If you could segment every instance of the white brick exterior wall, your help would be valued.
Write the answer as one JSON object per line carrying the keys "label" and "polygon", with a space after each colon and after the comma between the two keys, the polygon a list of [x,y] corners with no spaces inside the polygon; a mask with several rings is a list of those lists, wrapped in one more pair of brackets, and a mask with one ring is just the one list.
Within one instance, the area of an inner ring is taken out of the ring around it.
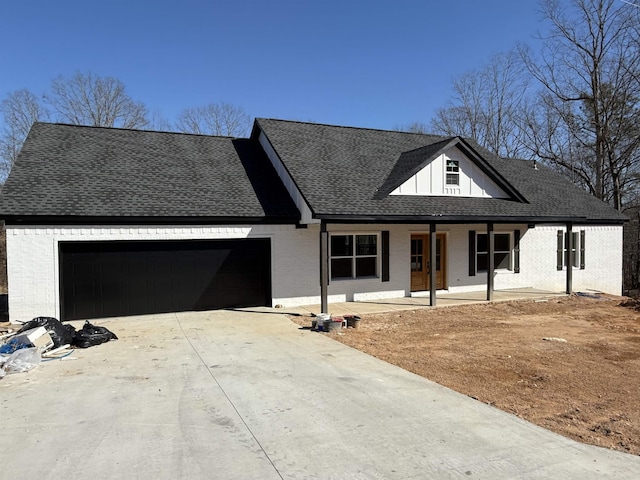
{"label": "white brick exterior wall", "polygon": [[[574,225],[571,231],[576,232],[585,231],[585,269],[574,268],[572,277],[573,291],[595,290],[618,295],[622,295],[622,264],[623,226],[584,226]],[[566,281],[566,268],[559,272],[556,267],[557,230],[567,231],[564,227],[555,225],[548,226],[538,226],[523,233],[521,241],[521,272],[531,279],[532,285],[537,288],[560,291],[565,289]],[[509,282],[505,282],[495,288],[510,288]]]}
{"label": "white brick exterior wall", "polygon": [[[560,225],[538,225],[530,230],[526,225],[495,225],[494,233],[511,233],[516,229],[520,230],[520,273],[516,274],[512,271],[499,270],[495,272],[494,289],[533,288],[552,291],[564,291],[566,287],[566,269],[557,271],[557,230],[567,231],[565,227]],[[585,269],[574,268],[572,278],[573,291],[595,290],[618,295],[622,293],[622,226],[573,226],[573,232],[585,231]],[[478,233],[486,233],[486,226],[482,224],[458,226],[442,226],[438,231],[447,232],[449,285],[449,291],[456,292],[479,290],[486,288],[486,273],[478,273],[470,278],[468,272],[468,230],[474,230]],[[513,235],[511,239],[513,249]]]}
{"label": "white brick exterior wall", "polygon": [[[69,241],[233,239],[238,238],[271,238],[272,288],[273,305],[291,306],[320,303],[319,272],[319,225],[311,225],[306,229],[297,229],[293,226],[262,225],[258,226],[199,226],[151,227],[119,226],[107,227],[21,226],[7,225],[7,264],[10,317],[12,321],[30,319],[36,316],[52,316],[60,318],[58,241]],[[329,233],[348,232],[377,233],[387,229],[390,233],[390,282],[382,282],[380,278],[331,281],[328,290],[330,302],[368,300],[406,296],[410,294],[410,233],[428,233],[428,225],[328,225]],[[556,269],[556,232],[565,227],[552,225],[528,229],[526,225],[496,225],[495,232],[511,232],[518,228],[521,233],[520,274],[509,271],[496,271],[495,289],[530,287],[553,291],[564,291],[567,273]],[[573,270],[573,291],[597,290],[620,295],[622,287],[622,226],[574,226],[574,231],[585,230],[586,268]],[[447,251],[446,266],[449,292],[460,292],[486,289],[486,274],[468,275],[468,230],[483,232],[485,225],[440,225],[436,231],[446,234]]]}
{"label": "white brick exterior wall", "polygon": [[278,298],[292,296],[291,292],[303,301],[305,297],[316,295],[319,289],[319,276],[304,273],[317,267],[319,255],[316,244],[318,236],[305,229],[297,229],[293,226],[264,225],[254,226],[178,226],[174,227],[126,226],[53,227],[41,226],[20,226],[8,225],[6,229],[8,290],[10,319],[25,321],[37,316],[60,317],[60,303],[58,242],[63,241],[171,240],[263,238],[271,238],[272,294],[275,305]]}

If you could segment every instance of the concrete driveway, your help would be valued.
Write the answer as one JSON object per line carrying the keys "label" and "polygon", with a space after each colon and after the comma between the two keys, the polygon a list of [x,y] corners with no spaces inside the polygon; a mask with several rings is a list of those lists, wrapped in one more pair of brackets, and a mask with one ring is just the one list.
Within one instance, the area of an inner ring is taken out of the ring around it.
{"label": "concrete driveway", "polygon": [[0,478],[182,479],[422,479],[471,478],[499,479],[530,478],[640,478],[640,457],[579,444],[330,340],[321,334],[300,329],[281,314],[219,311],[157,315],[95,322],[109,327],[121,340],[73,353],[76,360],[46,362],[32,372],[7,376],[0,383],[0,419],[3,431],[0,452]]}

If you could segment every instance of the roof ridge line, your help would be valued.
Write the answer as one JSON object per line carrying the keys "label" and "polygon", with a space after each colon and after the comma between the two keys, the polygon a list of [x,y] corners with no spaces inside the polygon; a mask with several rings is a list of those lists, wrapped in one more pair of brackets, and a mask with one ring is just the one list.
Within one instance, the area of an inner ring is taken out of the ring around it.
{"label": "roof ridge line", "polygon": [[307,125],[323,126],[344,129],[366,130],[368,131],[381,132],[398,133],[412,135],[429,136],[444,139],[451,138],[453,137],[430,133],[411,132],[394,129],[388,129],[347,125],[341,125],[319,122],[306,121],[282,119],[267,117],[256,117],[256,120],[269,120],[281,122],[302,124]]}
{"label": "roof ridge line", "polygon": [[198,133],[161,130],[136,128],[114,127],[104,126],[88,125],[59,122],[36,121],[34,124],[58,126],[79,128],[124,131],[147,133],[157,133],[179,135],[197,136],[210,138],[239,139],[247,139],[250,137],[239,137],[220,135],[214,135]]}

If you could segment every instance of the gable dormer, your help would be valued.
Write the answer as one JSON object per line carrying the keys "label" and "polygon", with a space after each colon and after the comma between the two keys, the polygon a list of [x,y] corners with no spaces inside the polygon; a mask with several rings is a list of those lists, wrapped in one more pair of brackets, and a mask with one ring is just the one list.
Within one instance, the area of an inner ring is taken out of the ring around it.
{"label": "gable dormer", "polygon": [[454,196],[469,197],[500,198],[509,198],[509,196],[474,163],[457,148],[453,147],[435,157],[389,194],[394,195]]}
{"label": "gable dormer", "polygon": [[512,199],[526,202],[526,200],[484,159],[460,137],[454,137],[401,154],[393,169],[379,193],[383,195],[431,196],[439,196]]}

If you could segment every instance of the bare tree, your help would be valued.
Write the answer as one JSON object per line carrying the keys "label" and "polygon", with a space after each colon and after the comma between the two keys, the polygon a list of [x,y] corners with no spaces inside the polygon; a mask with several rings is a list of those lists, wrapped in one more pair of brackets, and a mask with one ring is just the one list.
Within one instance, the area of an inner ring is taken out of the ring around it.
{"label": "bare tree", "polygon": [[5,99],[0,102],[0,113],[3,119],[3,127],[0,133],[0,178],[4,179],[8,174],[12,166],[33,123],[40,120],[48,120],[48,112],[36,96],[28,90],[23,89],[9,93]]}
{"label": "bare tree", "polygon": [[580,118],[580,112],[579,105],[563,102],[547,92],[541,92],[522,112],[522,121],[525,126],[523,132],[525,143],[532,152],[535,158],[543,161],[549,166],[567,177],[574,183],[580,186],[595,196],[596,190],[594,175],[594,162],[588,146],[575,140],[574,133]]}
{"label": "bare tree", "polygon": [[531,75],[540,82],[546,92],[538,104],[539,110],[528,114],[529,140],[535,154],[563,169],[579,174],[582,181],[596,197],[612,203],[615,208],[622,209],[625,190],[630,188],[630,175],[636,167],[640,144],[637,139],[640,134],[638,119],[640,103],[640,50],[638,46],[638,10],[614,0],[570,0],[562,3],[557,0],[542,0],[542,14],[551,26],[550,36],[543,38],[542,51],[537,60],[529,48],[521,47],[522,56]]}
{"label": "bare tree", "polygon": [[60,76],[53,80],[50,93],[45,94],[45,99],[59,120],[74,124],[109,127],[132,128],[140,128],[147,125],[147,110],[144,104],[135,101],[126,93],[124,84],[119,80],[112,77],[99,77],[91,73],[77,73],[68,78]]}
{"label": "bare tree", "polygon": [[481,145],[497,154],[508,157],[521,156],[525,151],[520,125],[520,116],[528,86],[528,76],[523,76],[519,56],[511,52],[493,56],[485,67],[464,73],[453,81],[454,97],[448,106],[439,109],[431,123],[433,132],[448,135],[459,135],[473,138]]}
{"label": "bare tree", "polygon": [[10,93],[0,104],[3,123],[0,133],[0,179],[5,179],[12,166],[34,121],[45,121],[51,119],[58,121],[82,125],[129,128],[139,128],[148,124],[146,107],[142,103],[136,102],[129,97],[122,82],[112,77],[99,77],[92,74],[77,73],[71,77],[67,78],[61,76],[53,80],[50,91],[44,94],[42,100],[28,90],[20,90]]}
{"label": "bare tree", "polygon": [[426,134],[430,133],[429,127],[425,123],[417,121],[412,122],[412,123],[404,125],[397,125],[393,128],[398,131],[405,132],[413,133]]}
{"label": "bare tree", "polygon": [[152,109],[148,115],[149,121],[145,128],[157,131],[173,131],[174,129],[172,124],[164,116],[159,109]]}
{"label": "bare tree", "polygon": [[183,110],[179,113],[176,128],[180,132],[209,135],[219,135],[235,137],[245,136],[248,131],[251,123],[251,118],[242,108],[224,103],[212,104],[203,107],[189,108]]}

